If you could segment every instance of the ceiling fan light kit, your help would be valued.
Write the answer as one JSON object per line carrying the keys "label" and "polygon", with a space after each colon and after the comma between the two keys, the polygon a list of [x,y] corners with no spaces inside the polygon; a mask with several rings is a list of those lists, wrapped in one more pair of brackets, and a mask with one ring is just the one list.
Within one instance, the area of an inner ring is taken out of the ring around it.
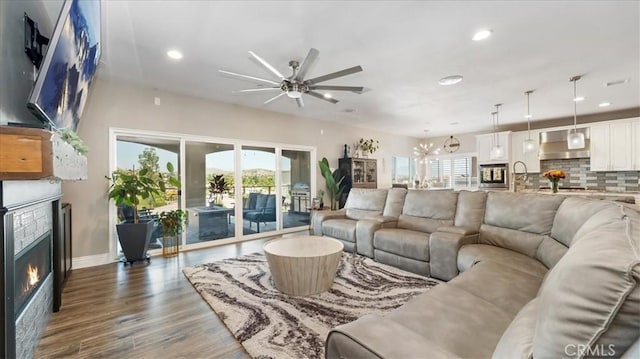
{"label": "ceiling fan light kit", "polygon": [[580,149],[585,147],[585,137],[583,133],[577,133],[577,101],[574,99],[577,99],[576,92],[576,82],[581,79],[581,76],[574,76],[569,79],[573,82],[574,116],[574,127],[573,132],[568,135],[567,139],[567,143],[568,149]]}
{"label": "ceiling fan light kit", "polygon": [[299,107],[304,107],[303,95],[309,95],[322,100],[335,104],[339,102],[330,94],[317,92],[320,91],[346,91],[360,94],[364,92],[365,88],[361,86],[350,86],[316,85],[319,83],[360,72],[363,70],[361,66],[356,66],[331,73],[321,76],[309,79],[304,79],[307,73],[317,59],[319,54],[318,50],[311,48],[301,65],[298,61],[292,60],[288,63],[292,71],[292,75],[288,77],[284,77],[281,73],[265,60],[252,51],[249,52],[253,59],[271,73],[278,81],[221,70],[219,72],[232,77],[255,82],[272,85],[273,87],[232,91],[235,93],[243,93],[275,91],[281,91],[281,93],[265,101],[264,104],[267,104],[286,94],[288,98],[295,99]]}

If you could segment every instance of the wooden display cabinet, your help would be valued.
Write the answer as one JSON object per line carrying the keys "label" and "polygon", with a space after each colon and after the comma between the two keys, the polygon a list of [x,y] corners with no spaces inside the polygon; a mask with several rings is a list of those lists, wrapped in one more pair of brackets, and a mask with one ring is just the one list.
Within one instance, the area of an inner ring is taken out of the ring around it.
{"label": "wooden display cabinet", "polygon": [[377,188],[377,159],[357,158],[341,158],[339,161],[339,167],[344,173],[348,173],[351,177],[352,183],[352,188]]}

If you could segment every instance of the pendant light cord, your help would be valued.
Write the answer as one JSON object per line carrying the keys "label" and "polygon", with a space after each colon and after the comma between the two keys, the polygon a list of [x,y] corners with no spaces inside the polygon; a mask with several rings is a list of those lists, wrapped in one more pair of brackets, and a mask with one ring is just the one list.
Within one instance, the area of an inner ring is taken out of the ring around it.
{"label": "pendant light cord", "polygon": [[574,106],[574,133],[577,133],[577,103],[576,98],[577,94],[576,89],[576,83],[577,79],[575,76],[573,79],[574,94],[573,98]]}
{"label": "pendant light cord", "polygon": [[527,116],[528,134],[528,140],[531,140],[530,131],[530,121],[531,117],[530,112],[530,93],[533,91],[528,91],[526,92],[527,98]]}

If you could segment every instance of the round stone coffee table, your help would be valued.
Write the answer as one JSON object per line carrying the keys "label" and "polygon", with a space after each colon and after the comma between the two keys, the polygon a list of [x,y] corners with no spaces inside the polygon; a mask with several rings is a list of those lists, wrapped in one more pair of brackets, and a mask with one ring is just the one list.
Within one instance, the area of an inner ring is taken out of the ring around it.
{"label": "round stone coffee table", "polygon": [[344,246],[340,241],[328,237],[312,236],[299,236],[272,240],[264,245],[264,250],[276,288],[286,294],[298,296],[306,296],[327,291],[332,285]]}

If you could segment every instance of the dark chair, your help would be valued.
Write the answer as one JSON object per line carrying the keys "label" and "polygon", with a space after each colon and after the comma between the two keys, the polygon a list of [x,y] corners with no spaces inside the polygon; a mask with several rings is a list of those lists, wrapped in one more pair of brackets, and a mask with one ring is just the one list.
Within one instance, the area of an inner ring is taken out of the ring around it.
{"label": "dark chair", "polygon": [[394,183],[393,185],[392,183],[392,188],[401,188],[408,189],[408,185],[406,184]]}
{"label": "dark chair", "polygon": [[273,193],[272,195],[258,194],[256,201],[255,209],[251,210],[247,210],[243,211],[244,219],[247,219],[250,223],[249,229],[251,225],[254,221],[257,226],[257,232],[260,233],[260,223],[272,222],[276,222],[276,197]]}

